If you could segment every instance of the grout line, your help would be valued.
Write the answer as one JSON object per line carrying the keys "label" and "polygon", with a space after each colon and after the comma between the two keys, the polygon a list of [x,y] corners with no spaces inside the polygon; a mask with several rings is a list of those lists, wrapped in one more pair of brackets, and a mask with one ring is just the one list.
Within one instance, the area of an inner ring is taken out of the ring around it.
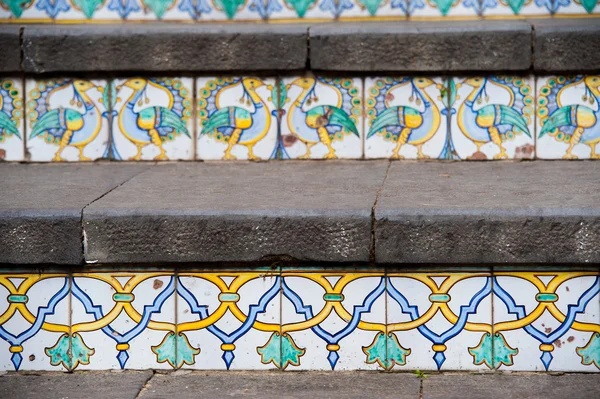
{"label": "grout line", "polygon": [[197,77],[193,77],[192,80],[192,124],[193,122],[192,131],[192,141],[193,139],[192,148],[193,153],[192,156],[192,161],[198,161],[197,152],[197,142],[199,133],[198,132],[198,105],[197,100],[198,102],[197,95]]}
{"label": "grout line", "polygon": [[283,366],[283,285],[282,266],[278,265],[279,273],[279,313],[280,317],[279,322],[279,327],[280,343],[279,348],[280,352],[279,355],[279,359],[280,366],[278,367],[279,371],[284,372],[285,370]]}
{"label": "grout line", "polygon": [[494,366],[495,352],[494,337],[495,333],[494,302],[494,298],[495,274],[494,265],[491,268],[491,284],[492,288],[491,297],[491,327],[492,325],[491,336],[492,345],[491,349],[492,369],[492,373],[500,371]]}
{"label": "grout line", "polygon": [[67,304],[68,308],[69,330],[69,348],[68,352],[69,360],[69,368],[68,372],[72,374],[74,370],[73,363],[73,348],[72,344],[73,328],[73,322],[72,318],[73,312],[72,290],[73,280],[73,271],[69,270],[67,275],[69,290]]}
{"label": "grout line", "polygon": [[112,162],[114,152],[113,150],[114,142],[113,121],[114,117],[112,113],[113,111],[112,86],[116,80],[111,78],[111,79],[106,80],[105,89],[103,90],[108,90],[107,98],[108,100],[108,104],[104,104],[107,113],[108,133],[108,150],[107,159]]}
{"label": "grout line", "polygon": [[377,206],[380,196],[384,188],[384,186],[388,177],[392,162],[392,160],[387,160],[388,164],[387,166],[385,175],[380,187],[377,191],[376,197],[373,204],[371,211],[371,237],[370,260],[370,265],[374,267],[376,262],[375,261],[375,210]]}
{"label": "grout line", "polygon": [[26,84],[27,80],[23,74],[21,79],[22,87],[21,86],[22,94],[22,99],[23,103],[22,110],[23,120],[22,118],[23,128],[23,139],[22,137],[23,147],[22,153],[23,157],[23,162],[29,161],[30,156],[29,155],[27,145],[28,126],[27,119],[28,115],[27,104],[27,95]]}
{"label": "grout line", "polygon": [[179,272],[178,265],[175,265],[173,272],[174,284],[174,291],[173,295],[174,301],[174,318],[175,350],[175,365],[174,370],[177,370],[181,368],[179,365],[179,355],[178,346],[179,336],[178,313],[178,274]]}

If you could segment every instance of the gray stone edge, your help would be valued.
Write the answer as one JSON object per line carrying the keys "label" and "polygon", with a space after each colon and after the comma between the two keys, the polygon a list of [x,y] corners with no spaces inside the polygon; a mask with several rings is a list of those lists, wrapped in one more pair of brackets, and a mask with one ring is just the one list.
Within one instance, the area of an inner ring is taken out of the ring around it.
{"label": "gray stone edge", "polygon": [[[0,52],[17,53],[14,47],[18,42],[19,62],[0,62],[0,73],[52,74],[65,73],[173,73],[177,72],[214,73],[296,71],[306,70],[356,72],[469,72],[524,71],[545,72],[583,72],[600,70],[597,59],[589,56],[591,46],[600,46],[600,18],[576,19],[556,19],[524,21],[415,22],[382,22],[309,24],[220,24],[186,25],[169,23],[85,25],[20,25],[0,27]],[[404,36],[416,38],[425,45],[413,50],[407,62],[401,62],[402,56],[388,65],[373,64],[373,54],[386,54],[391,50],[389,38]],[[497,57],[507,57],[501,49],[507,40],[511,42],[510,50],[518,54],[518,63],[496,62]],[[156,51],[141,53],[139,44],[141,39],[157,41]],[[469,49],[467,37],[476,38],[494,50]],[[360,36],[369,38],[371,48],[364,49],[357,40]],[[331,61],[331,54],[348,54],[347,60]],[[462,48],[461,56],[444,55],[449,45],[455,52]],[[77,62],[62,48],[77,49]],[[586,37],[585,44],[577,45],[575,38],[583,33]],[[83,58],[94,62],[81,63]],[[191,57],[196,52],[205,55]]]}

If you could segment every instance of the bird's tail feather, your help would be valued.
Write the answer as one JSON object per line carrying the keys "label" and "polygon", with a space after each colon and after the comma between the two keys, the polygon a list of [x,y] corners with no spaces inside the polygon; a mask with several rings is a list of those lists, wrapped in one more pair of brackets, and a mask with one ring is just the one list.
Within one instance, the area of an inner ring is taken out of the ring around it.
{"label": "bird's tail feather", "polygon": [[51,129],[60,127],[59,114],[59,110],[53,110],[44,114],[38,121],[34,127],[29,137],[31,139],[41,134],[45,131]]}
{"label": "bird's tail feather", "polygon": [[559,127],[572,125],[571,115],[573,106],[567,106],[558,109],[548,118],[546,120],[544,124],[540,133],[539,137],[541,137],[547,133],[550,132]]}
{"label": "bird's tail feather", "polygon": [[500,106],[501,120],[501,124],[509,124],[518,128],[528,136],[531,137],[528,126],[526,121],[520,113],[511,107],[505,106]]}
{"label": "bird's tail feather", "polygon": [[398,112],[399,107],[392,107],[383,111],[374,121],[368,133],[367,138],[369,138],[375,134],[380,130],[386,127],[391,126],[395,126],[399,125],[399,121]]}

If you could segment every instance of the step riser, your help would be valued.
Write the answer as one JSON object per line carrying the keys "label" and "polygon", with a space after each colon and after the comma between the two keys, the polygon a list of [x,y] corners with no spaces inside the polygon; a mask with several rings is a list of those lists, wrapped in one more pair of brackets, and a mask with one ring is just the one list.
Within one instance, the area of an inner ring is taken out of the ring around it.
{"label": "step riser", "polygon": [[40,269],[39,274],[8,270],[0,271],[0,336],[3,340],[0,370],[36,370],[143,369],[170,368],[214,369],[357,370],[456,370],[573,371],[596,372],[600,369],[600,272],[598,268],[571,270],[556,268],[534,269],[508,267],[406,271],[399,269],[302,268],[208,269],[113,268],[99,267],[95,271],[73,272]]}

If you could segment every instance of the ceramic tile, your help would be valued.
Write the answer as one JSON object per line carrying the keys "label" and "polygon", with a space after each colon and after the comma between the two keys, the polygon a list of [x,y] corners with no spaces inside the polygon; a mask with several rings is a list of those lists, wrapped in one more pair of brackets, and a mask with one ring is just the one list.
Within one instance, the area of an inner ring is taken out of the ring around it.
{"label": "ceramic tile", "polygon": [[98,80],[60,79],[56,80],[26,80],[27,102],[27,151],[31,161],[92,161],[106,156],[108,148],[109,136],[109,128],[106,118],[108,114],[106,110],[106,81]]}
{"label": "ceramic tile", "polygon": [[453,148],[460,159],[476,160],[497,159],[530,159],[534,157],[534,81],[532,77],[495,76],[486,78],[476,77],[454,80],[449,90],[452,101],[451,134]]}
{"label": "ceramic tile", "polygon": [[[118,18],[130,21],[150,21],[154,20],[175,21],[227,20],[229,14],[233,18],[236,13],[244,6],[244,2],[240,2],[236,0],[219,0],[215,1],[205,0],[129,0],[125,1],[119,0],[108,0],[108,9],[112,15]],[[226,7],[223,7],[223,3],[227,3]]]}
{"label": "ceramic tile", "polygon": [[481,0],[482,15],[486,16],[512,16],[519,15],[524,16],[531,15],[550,16],[554,7],[554,0]]}
{"label": "ceramic tile", "polygon": [[409,0],[409,16],[416,19],[423,18],[457,17],[463,17],[467,16],[472,17],[477,17],[480,13],[480,5],[479,0]]}
{"label": "ceramic tile", "polygon": [[177,290],[178,294],[178,366],[186,368],[203,369],[230,369],[237,370],[272,369],[279,366],[281,356],[280,313],[280,279],[277,273],[252,272],[238,273],[194,273],[182,272],[179,277]]}
{"label": "ceramic tile", "polygon": [[398,354],[394,359],[397,366],[410,369],[429,370],[473,370],[486,368],[485,361],[491,358],[492,307],[491,292],[492,288],[491,276],[487,273],[398,273],[390,272],[387,283],[388,297],[387,310],[388,340],[394,339],[398,347],[392,353]]}
{"label": "ceramic tile", "polygon": [[22,80],[18,79],[5,78],[7,79],[0,79],[0,161],[22,161],[24,158],[24,144],[23,140],[24,134],[24,128],[23,115],[24,113]]}
{"label": "ceramic tile", "polygon": [[600,1],[596,0],[554,0],[554,6],[556,15],[579,15],[584,14],[588,15],[595,14],[600,14]]}
{"label": "ceramic tile", "polygon": [[600,149],[597,145],[600,140],[600,111],[598,103],[600,99],[600,76],[596,75],[588,76],[560,76],[538,77],[536,106],[537,119],[536,130],[537,140],[536,149],[537,157],[544,159],[578,159],[600,158]]}
{"label": "ceramic tile", "polygon": [[500,273],[496,276],[494,286],[494,367],[509,370],[546,371],[600,371],[600,365],[600,285],[597,273],[533,273],[524,272],[520,273]]}
{"label": "ceramic tile", "polygon": [[335,78],[337,79],[306,77],[286,78],[283,82],[286,86],[282,89],[281,104],[283,105],[281,127],[281,153],[283,159],[304,159],[363,158],[363,128],[362,103],[363,81],[358,78]]}
{"label": "ceramic tile", "polygon": [[282,334],[285,339],[282,346],[282,352],[286,370],[373,370],[385,365],[386,359],[385,318],[385,280],[382,273],[361,273],[305,272],[283,271],[282,323]]}
{"label": "ceramic tile", "polygon": [[143,369],[172,368],[176,363],[175,336],[175,277],[170,273],[155,272],[151,273],[127,272],[101,273],[88,272],[74,275],[72,290],[72,332],[74,337],[78,337],[80,347],[87,348],[87,356],[77,369]]}
{"label": "ceramic tile", "polygon": [[57,12],[55,16],[56,20],[104,20],[117,19],[117,16],[108,9],[108,4],[110,0],[72,0],[64,1],[66,6],[57,8],[57,5],[62,1],[38,0],[38,4],[43,4],[45,10],[49,17],[56,12]]}
{"label": "ceramic tile", "polygon": [[70,319],[69,314],[69,281],[66,274],[28,274],[0,273],[0,342],[0,370],[67,370],[72,367],[69,355],[71,348],[71,340],[69,334]]}
{"label": "ceramic tile", "polygon": [[411,159],[438,158],[446,158],[448,139],[446,106],[443,101],[442,96],[446,89],[446,83],[442,78],[408,77],[393,78],[389,77],[367,78],[365,84],[366,91],[365,95],[366,123],[365,158],[407,158]]}
{"label": "ceramic tile", "polygon": [[235,159],[265,160],[276,157],[277,137],[277,106],[278,96],[275,79],[262,79],[251,77],[226,77],[222,78],[197,78],[197,92],[198,122],[199,126],[196,150],[197,158],[202,160]]}
{"label": "ceramic tile", "polygon": [[115,81],[115,86],[114,90],[116,97],[113,102],[112,123],[112,137],[111,158],[119,160],[193,160],[193,80],[189,78],[129,78]]}

